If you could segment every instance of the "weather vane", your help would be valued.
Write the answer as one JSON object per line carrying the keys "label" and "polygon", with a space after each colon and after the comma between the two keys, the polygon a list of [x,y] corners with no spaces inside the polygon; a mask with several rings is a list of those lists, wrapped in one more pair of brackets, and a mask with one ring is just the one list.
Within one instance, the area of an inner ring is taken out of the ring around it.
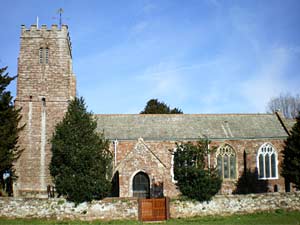
{"label": "weather vane", "polygon": [[55,19],[59,19],[59,25],[61,29],[62,25],[62,15],[64,12],[65,11],[61,8],[59,8],[57,12],[58,15],[59,13],[59,18],[55,17],[52,18]]}

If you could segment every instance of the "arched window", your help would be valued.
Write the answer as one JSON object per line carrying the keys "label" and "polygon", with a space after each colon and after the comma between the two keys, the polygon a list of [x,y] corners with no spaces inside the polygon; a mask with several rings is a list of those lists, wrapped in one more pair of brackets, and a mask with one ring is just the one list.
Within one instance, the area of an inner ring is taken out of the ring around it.
{"label": "arched window", "polygon": [[133,197],[145,198],[149,198],[150,196],[150,182],[149,178],[147,174],[143,172],[140,172],[136,174],[133,179]]}
{"label": "arched window", "polygon": [[171,178],[173,183],[177,183],[176,179],[175,181],[174,165],[174,155],[177,151],[177,148],[174,148],[173,153],[171,155],[171,166],[170,170]]}
{"label": "arched window", "polygon": [[217,167],[220,177],[224,179],[236,179],[236,154],[234,150],[230,145],[226,144],[218,148],[216,155],[217,163]]}
{"label": "arched window", "polygon": [[49,49],[47,48],[45,48],[45,63],[48,64],[49,58]]}
{"label": "arched window", "polygon": [[49,60],[49,48],[40,48],[39,51],[39,63],[42,64],[48,64]]}
{"label": "arched window", "polygon": [[258,175],[260,179],[274,179],[278,178],[277,159],[277,153],[274,148],[270,143],[266,143],[262,145],[258,151],[257,157],[257,161]]}
{"label": "arched window", "polygon": [[43,62],[43,48],[40,48],[39,51],[39,61],[41,65]]}

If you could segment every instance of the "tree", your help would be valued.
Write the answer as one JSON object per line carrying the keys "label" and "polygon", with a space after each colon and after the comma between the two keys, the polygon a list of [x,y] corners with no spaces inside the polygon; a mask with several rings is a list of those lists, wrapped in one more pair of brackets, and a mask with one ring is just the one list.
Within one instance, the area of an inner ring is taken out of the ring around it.
{"label": "tree", "polygon": [[208,201],[220,190],[222,181],[217,172],[216,168],[206,168],[205,159],[208,153],[208,140],[200,140],[195,144],[189,142],[182,144],[176,144],[177,147],[174,153],[174,177],[180,190],[182,194],[190,198],[195,199],[201,201]]}
{"label": "tree", "polygon": [[152,99],[148,101],[144,109],[140,114],[183,114],[182,110],[181,110],[177,108],[172,109],[167,105],[163,102],[159,102],[158,99]]}
{"label": "tree", "polygon": [[16,78],[14,77],[9,77],[8,73],[5,72],[8,67],[3,67],[5,68],[0,68],[0,182],[0,189],[6,189],[7,194],[12,194],[11,184],[12,180],[16,178],[15,171],[13,167],[13,163],[18,159],[22,151],[17,144],[18,140],[18,133],[22,130],[24,126],[18,126],[20,120],[21,120],[20,109],[15,109],[12,102],[12,98],[10,91],[6,91],[7,86]]}
{"label": "tree", "polygon": [[110,181],[107,179],[109,175],[111,162],[111,155],[109,151],[109,142],[105,139],[103,134],[98,134],[96,131],[97,123],[93,118],[91,113],[87,112],[83,98],[76,98],[70,102],[67,113],[63,119],[56,127],[53,137],[51,141],[52,145],[52,157],[50,165],[50,172],[54,179],[54,181],[58,194],[64,196],[69,200],[78,203],[85,201],[90,201],[93,199],[101,199],[108,195],[110,190]]}
{"label": "tree", "polygon": [[297,189],[300,189],[300,113],[296,119],[296,122],[292,129],[291,134],[287,139],[285,142],[285,147],[283,153],[284,161],[283,159],[282,174],[288,182],[290,182],[294,183]]}
{"label": "tree", "polygon": [[278,110],[282,112],[285,118],[296,118],[300,109],[300,95],[293,96],[289,94],[280,94],[280,96],[271,99],[268,104],[268,109],[267,111],[271,112],[275,113],[274,112],[278,111]]}

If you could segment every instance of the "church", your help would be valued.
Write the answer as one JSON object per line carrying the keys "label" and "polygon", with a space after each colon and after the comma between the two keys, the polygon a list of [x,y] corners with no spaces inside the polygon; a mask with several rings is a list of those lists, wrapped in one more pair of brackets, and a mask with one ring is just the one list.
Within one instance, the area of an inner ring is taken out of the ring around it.
{"label": "church", "polygon": [[[210,140],[208,148],[212,150],[207,157],[207,166],[216,167],[223,181],[220,194],[231,194],[236,192],[237,186],[246,170],[253,173],[257,187],[264,184],[264,191],[271,192],[282,192],[290,190],[290,186],[280,174],[284,143],[294,122],[283,118],[279,112],[274,114],[116,114],[98,114],[94,115],[97,122],[97,130],[104,133],[105,137],[110,140],[110,150],[113,156],[112,176],[113,190],[113,196],[120,197],[150,197],[159,195],[174,197],[180,194],[174,178],[173,165],[173,153],[176,149],[176,143],[195,142],[200,139]],[[17,108],[21,107],[22,118],[21,123],[26,125],[19,138],[19,147],[24,150],[15,167],[18,178],[14,184],[14,196],[35,197],[47,197],[47,187],[53,185],[49,170],[49,165],[51,158],[51,150],[50,141],[56,125],[63,118],[68,106],[68,102],[76,96],[76,79],[72,69],[72,48],[68,28],[65,24],[60,27],[53,25],[48,29],[44,24],[40,28],[33,24],[29,29],[22,25],[20,49],[18,64],[17,93],[15,104]]]}

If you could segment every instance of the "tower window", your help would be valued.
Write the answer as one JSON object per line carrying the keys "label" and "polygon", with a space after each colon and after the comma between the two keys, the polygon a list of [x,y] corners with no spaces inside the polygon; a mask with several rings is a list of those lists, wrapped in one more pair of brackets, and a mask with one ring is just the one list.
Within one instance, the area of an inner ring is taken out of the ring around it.
{"label": "tower window", "polygon": [[42,104],[45,108],[46,104],[46,98],[44,96],[42,99]]}
{"label": "tower window", "polygon": [[42,64],[48,64],[49,60],[49,49],[47,48],[40,48],[39,51],[39,63]]}
{"label": "tower window", "polygon": [[45,63],[48,64],[49,54],[49,50],[47,47],[45,50]]}
{"label": "tower window", "polygon": [[43,62],[43,48],[40,48],[39,51],[39,61],[41,65]]}

